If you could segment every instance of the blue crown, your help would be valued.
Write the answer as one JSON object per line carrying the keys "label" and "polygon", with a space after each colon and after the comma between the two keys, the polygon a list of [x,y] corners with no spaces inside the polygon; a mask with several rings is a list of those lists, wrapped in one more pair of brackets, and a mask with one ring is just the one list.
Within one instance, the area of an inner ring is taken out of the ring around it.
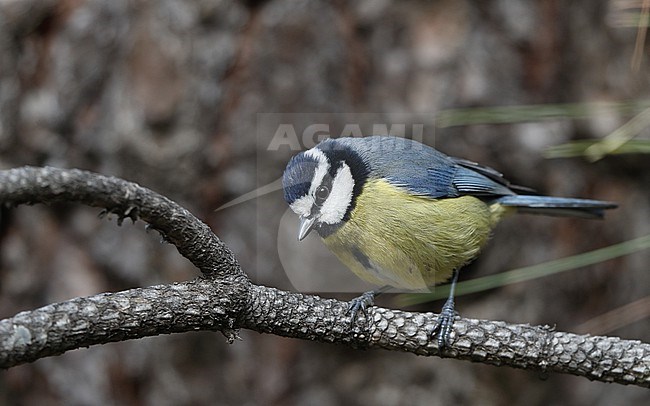
{"label": "blue crown", "polygon": [[291,158],[284,172],[282,183],[284,192],[284,198],[287,203],[291,204],[298,199],[308,194],[316,169],[318,165],[318,161],[314,158],[309,156],[303,152]]}

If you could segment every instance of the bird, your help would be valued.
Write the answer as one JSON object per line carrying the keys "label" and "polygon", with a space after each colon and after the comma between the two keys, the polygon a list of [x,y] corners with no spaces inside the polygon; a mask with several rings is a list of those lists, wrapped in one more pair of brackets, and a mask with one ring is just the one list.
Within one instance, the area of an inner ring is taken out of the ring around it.
{"label": "bird", "polygon": [[500,172],[469,160],[452,157],[415,140],[392,136],[330,138],[290,158],[282,177],[283,196],[292,211],[299,216],[298,240],[302,240],[314,230],[326,246],[359,278],[379,287],[352,300],[348,310],[353,324],[357,314],[374,304],[375,296],[392,288],[412,290],[428,290],[451,279],[450,293],[431,331],[440,348],[449,346],[452,327],[456,316],[454,294],[459,269],[477,257],[489,239],[493,229],[500,220],[511,213],[526,213],[595,219],[602,218],[605,210],[617,207],[615,203],[597,200],[544,196],[529,188],[511,184]]}

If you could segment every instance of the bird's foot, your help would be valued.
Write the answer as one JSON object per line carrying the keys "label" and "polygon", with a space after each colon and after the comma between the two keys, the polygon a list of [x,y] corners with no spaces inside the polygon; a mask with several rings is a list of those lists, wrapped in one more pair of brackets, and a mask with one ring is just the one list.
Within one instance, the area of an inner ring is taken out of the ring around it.
{"label": "bird's foot", "polygon": [[431,338],[437,338],[437,341],[439,350],[446,348],[450,345],[450,335],[457,313],[456,313],[453,299],[451,300],[447,300],[443,306],[435,325],[431,331]]}
{"label": "bird's foot", "polygon": [[360,296],[353,299],[349,302],[348,313],[351,317],[350,325],[354,325],[359,312],[365,314],[366,309],[374,304],[374,300],[377,293],[374,291],[369,291],[364,293]]}

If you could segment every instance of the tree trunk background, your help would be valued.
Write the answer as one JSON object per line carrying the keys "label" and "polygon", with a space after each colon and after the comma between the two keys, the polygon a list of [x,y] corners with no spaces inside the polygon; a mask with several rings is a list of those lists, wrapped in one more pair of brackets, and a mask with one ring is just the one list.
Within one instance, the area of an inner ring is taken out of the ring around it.
{"label": "tree trunk background", "polygon": [[[618,25],[619,1],[417,1],[188,1],[0,0],[0,166],[47,165],[87,169],[135,181],[180,203],[209,224],[232,250],[255,282],[297,291],[296,281],[278,255],[286,206],[279,192],[214,213],[215,208],[279,177],[293,151],[267,148],[277,128],[270,123],[292,113],[374,113],[379,115],[432,116],[446,108],[639,100],[650,95],[647,45],[640,71],[630,69],[637,29]],[[112,344],[72,352],[0,372],[0,404],[375,404],[644,404],[650,402],[648,390],[592,382],[572,376],[540,376],[524,371],[379,351],[361,351],[241,331],[242,340],[231,345],[215,333],[180,334]],[[581,159],[544,160],[544,148],[576,139],[605,136],[632,116],[612,111],[578,120],[548,120],[531,123],[436,128],[435,134],[425,133],[425,141],[448,153],[495,167],[515,182],[554,195],[579,196],[620,202],[620,207],[601,222],[521,216],[505,220],[480,258],[461,272],[461,280],[571,255],[650,233],[650,163],[644,156],[611,156],[592,165]],[[0,213],[0,317],[78,296],[191,279],[198,274],[191,264],[139,223],[122,225],[97,218],[98,211],[83,206],[63,205],[5,208]],[[650,258],[647,251],[581,269],[456,300],[458,309],[464,316],[553,326],[575,332],[587,320],[648,295]],[[315,238],[290,257],[294,268],[342,269],[342,265],[323,252]],[[650,342],[647,319],[605,333]],[[398,306],[389,294],[378,304]],[[354,293],[323,293],[346,300]],[[416,308],[439,311],[441,302]],[[271,121],[257,113],[276,113]],[[331,119],[345,124],[340,114]]]}

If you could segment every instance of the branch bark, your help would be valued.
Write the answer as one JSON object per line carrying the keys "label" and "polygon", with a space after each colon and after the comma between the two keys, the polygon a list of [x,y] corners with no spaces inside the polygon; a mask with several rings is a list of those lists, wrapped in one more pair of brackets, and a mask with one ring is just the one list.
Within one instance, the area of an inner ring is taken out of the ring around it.
{"label": "branch bark", "polygon": [[206,225],[172,201],[136,184],[79,170],[24,167],[0,172],[0,202],[9,205],[43,203],[58,201],[77,202],[102,208],[118,215],[120,221],[127,217],[145,221],[155,228],[202,272],[203,276],[193,281],[101,294],[50,305],[0,321],[0,367],[5,368],[86,346],[147,336],[197,330],[222,331],[230,341],[236,336],[236,329],[245,328],[264,333],[345,345],[357,348],[382,348],[429,356],[434,355],[545,372],[567,373],[602,381],[650,387],[650,344],[613,337],[581,335],[554,331],[549,327],[460,318],[456,320],[451,337],[451,347],[441,353],[435,340],[430,340],[428,334],[437,318],[435,314],[409,312],[372,307],[350,327],[346,302],[289,292],[252,284],[243,272],[231,252]]}

